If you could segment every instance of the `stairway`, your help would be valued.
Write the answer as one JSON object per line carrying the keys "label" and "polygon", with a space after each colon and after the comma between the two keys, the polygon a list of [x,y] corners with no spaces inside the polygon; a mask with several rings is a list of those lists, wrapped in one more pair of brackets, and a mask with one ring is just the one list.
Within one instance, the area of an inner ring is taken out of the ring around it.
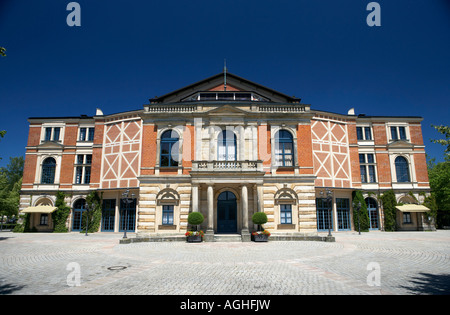
{"label": "stairway", "polygon": [[214,237],[214,242],[242,242],[242,238],[240,234],[215,234]]}

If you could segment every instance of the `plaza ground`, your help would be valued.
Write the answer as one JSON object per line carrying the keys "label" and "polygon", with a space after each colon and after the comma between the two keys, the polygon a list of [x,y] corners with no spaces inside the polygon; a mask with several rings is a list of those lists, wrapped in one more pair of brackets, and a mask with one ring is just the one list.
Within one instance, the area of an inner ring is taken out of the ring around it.
{"label": "plaza ground", "polygon": [[[56,234],[19,234],[7,232],[0,233],[0,294],[6,295],[79,294],[83,295],[102,294],[197,295],[285,295],[318,294],[393,295],[402,294],[450,294],[450,230],[439,230],[435,232],[371,232],[367,233],[347,232],[334,233],[335,243],[300,241],[274,241],[266,243],[248,243],[226,242],[192,244],[176,242],[119,244],[122,234],[91,234],[87,237],[80,233]],[[73,265],[79,266],[80,286],[71,287],[75,278]],[[379,284],[375,276],[379,270]]]}

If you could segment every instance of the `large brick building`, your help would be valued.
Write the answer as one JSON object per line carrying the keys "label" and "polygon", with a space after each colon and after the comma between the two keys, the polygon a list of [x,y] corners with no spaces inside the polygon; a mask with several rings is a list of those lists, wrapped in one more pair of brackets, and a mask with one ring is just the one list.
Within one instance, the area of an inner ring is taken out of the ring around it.
{"label": "large brick building", "polygon": [[[56,191],[64,191],[72,211],[66,226],[73,232],[81,229],[81,213],[85,210],[84,197],[93,190],[103,193],[102,231],[135,231],[139,235],[183,235],[187,228],[187,217],[190,211],[201,211],[206,219],[202,227],[210,234],[233,233],[245,235],[254,228],[251,218],[253,213],[264,210],[270,220],[265,226],[272,234],[313,235],[329,227],[326,191],[332,191],[331,216],[331,230],[354,230],[352,196],[354,190],[362,190],[368,206],[371,229],[383,229],[383,211],[377,196],[387,190],[394,189],[398,202],[409,204],[424,197],[429,191],[424,145],[421,130],[421,117],[404,117],[355,115],[351,109],[346,115],[317,110],[295,98],[231,74],[221,73],[152,100],[140,110],[105,115],[98,109],[95,116],[29,118],[30,125],[21,198],[21,209],[32,213],[32,224],[39,230],[52,229],[51,215],[40,206],[54,206]],[[398,212],[397,223],[400,229],[427,229],[428,219],[424,213],[403,210]],[[136,198],[131,204],[124,203],[121,196],[127,189]]]}

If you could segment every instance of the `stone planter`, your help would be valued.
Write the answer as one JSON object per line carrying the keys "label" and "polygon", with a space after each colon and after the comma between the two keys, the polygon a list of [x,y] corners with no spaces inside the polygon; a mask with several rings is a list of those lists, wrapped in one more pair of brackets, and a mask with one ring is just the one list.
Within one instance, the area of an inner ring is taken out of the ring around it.
{"label": "stone planter", "polygon": [[264,234],[256,234],[251,236],[251,240],[255,242],[268,242],[268,240],[269,236]]}
{"label": "stone planter", "polygon": [[193,236],[188,236],[186,237],[186,241],[189,243],[197,243],[202,242],[202,236],[200,235],[191,235]]}

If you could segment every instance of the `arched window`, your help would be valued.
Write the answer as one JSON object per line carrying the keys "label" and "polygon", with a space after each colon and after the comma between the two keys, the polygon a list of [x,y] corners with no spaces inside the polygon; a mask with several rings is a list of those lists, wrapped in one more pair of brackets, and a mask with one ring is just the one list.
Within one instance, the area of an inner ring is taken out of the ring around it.
{"label": "arched window", "polygon": [[221,161],[235,161],[237,158],[237,152],[236,148],[237,146],[237,140],[236,136],[234,132],[230,130],[224,130],[219,134],[218,141],[218,160]]}
{"label": "arched window", "polygon": [[163,133],[161,137],[160,152],[160,167],[177,167],[179,163],[179,138],[178,133],[173,130],[168,130]]}
{"label": "arched window", "polygon": [[292,135],[289,131],[285,130],[279,130],[275,136],[275,141],[276,145],[275,150],[276,166],[293,166],[293,139]]}
{"label": "arched window", "polygon": [[56,162],[54,158],[48,157],[50,158],[45,159],[42,165],[42,170],[41,183],[44,184],[54,184],[55,178]]}
{"label": "arched window", "polygon": [[395,159],[395,165],[397,180],[397,182],[410,182],[410,179],[408,162],[405,157],[399,156]]}

